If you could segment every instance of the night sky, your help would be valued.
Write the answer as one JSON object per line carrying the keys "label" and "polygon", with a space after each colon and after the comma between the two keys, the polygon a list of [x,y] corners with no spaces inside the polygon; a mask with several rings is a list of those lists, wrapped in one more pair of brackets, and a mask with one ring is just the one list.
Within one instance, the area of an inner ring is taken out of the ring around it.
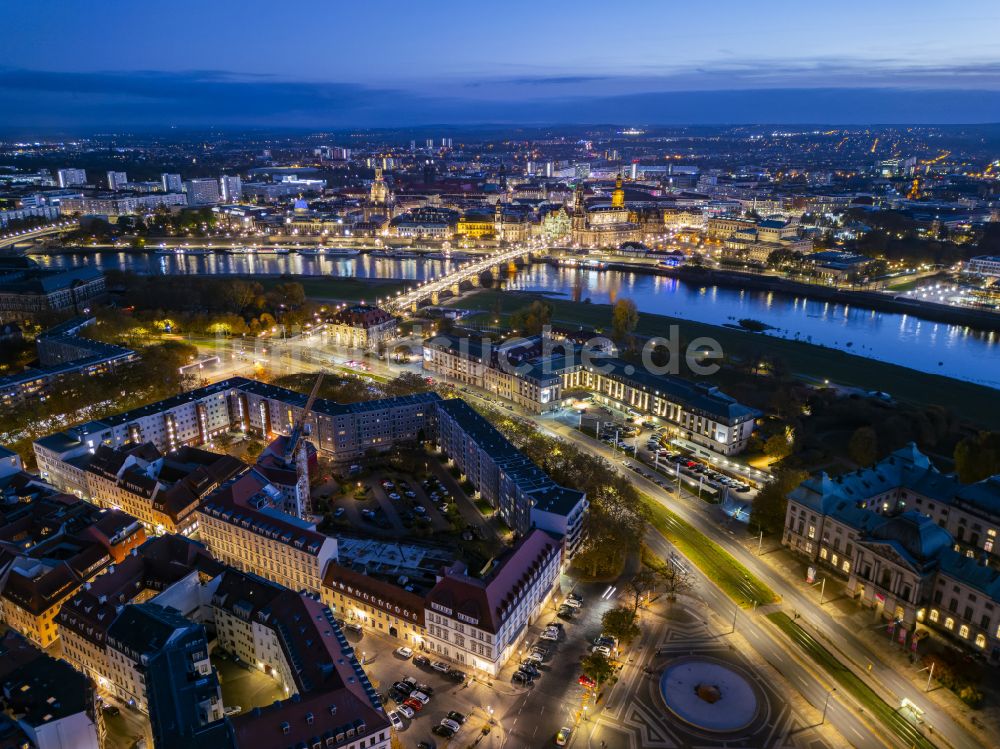
{"label": "night sky", "polygon": [[544,2],[305,2],[181,0],[157,4],[115,0],[6,3],[0,28],[0,127],[74,128],[128,126],[270,126],[315,127],[388,126],[434,123],[628,123],[632,124],[731,123],[954,123],[1000,121],[1000,3],[990,0],[943,3],[938,0],[809,2],[776,0],[699,3],[662,0]]}

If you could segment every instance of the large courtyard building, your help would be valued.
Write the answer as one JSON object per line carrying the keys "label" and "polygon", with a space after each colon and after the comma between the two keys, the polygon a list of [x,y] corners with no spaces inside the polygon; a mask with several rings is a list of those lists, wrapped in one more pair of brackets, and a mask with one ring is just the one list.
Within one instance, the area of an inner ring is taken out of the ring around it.
{"label": "large courtyard building", "polygon": [[919,640],[921,627],[932,628],[967,647],[982,653],[994,662],[1000,659],[1000,559],[996,545],[1000,522],[1000,475],[964,486],[952,475],[942,473],[912,443],[871,467],[833,478],[824,473],[806,480],[789,495],[783,543],[818,566],[848,579],[847,592]]}
{"label": "large courtyard building", "polygon": [[442,563],[428,578],[427,569],[442,560],[426,549],[395,545],[400,556],[377,560],[355,548],[354,555],[329,565],[324,583],[323,599],[351,621],[385,633],[415,647],[492,677],[497,675],[522,644],[530,624],[534,623],[555,591],[564,556],[559,538],[536,528],[482,573],[474,576],[461,562]]}
{"label": "large courtyard building", "polygon": [[441,335],[424,342],[424,370],[480,387],[535,413],[543,413],[571,404],[575,394],[586,393],[599,402],[649,418],[654,423],[664,425],[675,435],[725,455],[737,454],[745,449],[760,414],[757,410],[741,404],[715,387],[673,376],[648,373],[625,361],[602,355],[583,357],[577,347],[549,346],[543,337],[493,345],[488,339],[472,339]]}
{"label": "large courtyard building", "polygon": [[[127,443],[151,443],[161,452],[170,452],[184,445],[196,446],[210,443],[213,437],[228,431],[242,431],[260,436],[270,441],[275,435],[288,435],[301,415],[308,397],[304,394],[241,377],[234,377],[123,413],[83,424],[34,441],[34,449],[42,477],[62,490],[82,496],[87,492],[84,467],[100,444],[118,449]],[[404,442],[414,442],[432,437],[434,405],[441,399],[435,392],[344,405],[318,398],[307,419],[312,429],[310,439],[320,452],[337,460],[351,460],[370,450],[382,451]]]}

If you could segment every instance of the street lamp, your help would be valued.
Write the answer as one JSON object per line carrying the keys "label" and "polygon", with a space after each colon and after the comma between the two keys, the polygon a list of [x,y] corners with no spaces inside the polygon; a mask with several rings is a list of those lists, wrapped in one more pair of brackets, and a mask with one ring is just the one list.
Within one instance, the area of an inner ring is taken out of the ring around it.
{"label": "street lamp", "polygon": [[832,694],[838,690],[834,688],[828,692],[824,706],[823,712],[822,714],[821,725],[825,723],[828,707]]}

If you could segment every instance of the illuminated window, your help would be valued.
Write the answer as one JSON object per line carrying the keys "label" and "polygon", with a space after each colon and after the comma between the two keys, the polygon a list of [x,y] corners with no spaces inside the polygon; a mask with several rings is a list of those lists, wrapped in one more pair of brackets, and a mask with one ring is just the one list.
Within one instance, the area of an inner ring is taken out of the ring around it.
{"label": "illuminated window", "polygon": [[821,548],[819,555],[821,559],[827,559],[827,551],[825,548]]}
{"label": "illuminated window", "polygon": [[984,634],[981,633],[976,635],[975,642],[976,646],[981,649],[985,648],[986,644],[986,638]]}
{"label": "illuminated window", "polygon": [[839,560],[838,555],[834,554],[832,557],[831,561],[834,566],[836,566],[837,565]]}
{"label": "illuminated window", "polygon": [[842,565],[842,568],[845,573],[849,573],[851,568],[850,562],[847,560],[845,560]]}
{"label": "illuminated window", "polygon": [[809,526],[808,530],[808,534],[807,534],[809,539],[814,539],[816,531],[815,526]]}
{"label": "illuminated window", "polygon": [[964,638],[968,638],[969,634],[969,626],[964,624],[960,626],[959,632],[960,636]]}
{"label": "illuminated window", "polygon": [[950,617],[948,617],[945,621],[945,627],[951,631],[954,627],[954,619]]}

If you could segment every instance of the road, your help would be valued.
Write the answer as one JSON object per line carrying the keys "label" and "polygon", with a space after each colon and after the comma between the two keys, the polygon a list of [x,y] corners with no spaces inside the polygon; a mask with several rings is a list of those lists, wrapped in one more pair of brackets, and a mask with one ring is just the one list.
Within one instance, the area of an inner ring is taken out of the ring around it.
{"label": "road", "polygon": [[[518,412],[519,416],[533,420],[542,431],[574,444],[583,449],[611,460],[623,471],[627,471],[638,488],[668,507],[706,536],[726,549],[751,572],[782,597],[784,608],[798,614],[800,623],[813,633],[823,633],[827,646],[858,673],[891,705],[898,705],[907,697],[924,710],[924,722],[933,732],[937,741],[961,749],[979,747],[979,742],[947,712],[915,691],[910,682],[813,601],[802,587],[779,574],[732,538],[710,513],[706,512],[704,503],[684,490],[678,495],[668,495],[658,486],[634,471],[621,467],[610,449],[573,428],[549,418]],[[290,355],[280,357],[281,371],[315,371],[324,365],[303,360],[304,352],[318,352],[317,341],[306,338],[286,342],[272,341],[266,344],[272,355],[278,347]],[[759,626],[752,623],[748,638],[761,655],[774,664],[788,664],[790,647],[781,648],[763,634]],[[792,682],[814,706],[821,706],[827,697],[827,682],[801,669]],[[830,700],[829,719],[847,733],[861,726],[845,703],[846,697],[838,695]],[[402,366],[373,359],[365,359],[375,375],[386,377],[407,370],[418,371],[419,364]],[[715,585],[713,607],[722,617],[732,611],[733,603]],[[497,404],[496,398],[465,385],[463,397],[479,398],[493,405]],[[322,355],[338,363],[347,357],[330,354]],[[864,673],[867,663],[873,664],[869,673]],[[226,342],[232,351],[237,351],[232,342]]]}
{"label": "road", "polygon": [[72,221],[68,221],[57,225],[41,227],[37,229],[20,233],[0,236],[0,248],[13,246],[22,243],[29,243],[36,239],[55,234],[76,230],[79,226],[78,222]]}
{"label": "road", "polygon": [[[799,615],[799,622],[806,624],[810,631],[826,634],[826,645],[852,662],[858,672],[868,663],[872,663],[871,676],[867,681],[891,705],[899,705],[904,697],[916,702],[924,712],[925,724],[931,727],[938,738],[943,737],[950,746],[973,749],[981,744],[947,713],[928,700],[922,700],[908,681],[813,601],[801,587],[789,581],[733,540],[711,515],[705,511],[705,504],[684,490],[680,494],[681,502],[673,495],[665,494],[662,489],[636,472],[622,468],[629,473],[637,487],[672,510],[706,536],[722,546],[750,571],[782,597],[784,605]],[[606,458],[614,459],[610,449],[574,429],[543,419],[535,418],[543,430]]]}

